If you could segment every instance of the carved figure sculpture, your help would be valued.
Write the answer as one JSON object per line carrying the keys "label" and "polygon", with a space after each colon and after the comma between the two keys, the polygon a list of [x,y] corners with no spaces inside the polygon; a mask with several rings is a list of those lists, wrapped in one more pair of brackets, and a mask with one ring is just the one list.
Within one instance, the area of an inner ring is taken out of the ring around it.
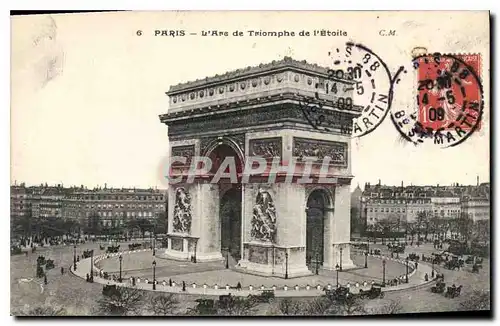
{"label": "carved figure sculpture", "polygon": [[178,188],[176,191],[174,212],[173,223],[173,228],[174,232],[186,233],[190,232],[192,218],[191,211],[191,198],[188,192],[183,188]]}
{"label": "carved figure sculpture", "polygon": [[275,242],[276,228],[276,209],[274,205],[273,201],[269,192],[260,189],[256,199],[256,203],[253,209],[251,236],[254,238],[262,241]]}

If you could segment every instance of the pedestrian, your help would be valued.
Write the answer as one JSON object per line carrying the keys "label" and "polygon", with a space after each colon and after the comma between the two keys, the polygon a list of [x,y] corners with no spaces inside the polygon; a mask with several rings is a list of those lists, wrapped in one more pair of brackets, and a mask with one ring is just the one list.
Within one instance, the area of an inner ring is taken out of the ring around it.
{"label": "pedestrian", "polygon": [[135,286],[136,285],[136,281],[135,277],[132,277],[132,286]]}
{"label": "pedestrian", "polygon": [[47,285],[48,283],[46,274],[44,274],[44,284]]}
{"label": "pedestrian", "polygon": [[418,263],[419,262],[415,261],[415,269],[418,269]]}
{"label": "pedestrian", "polygon": [[425,277],[424,278],[426,282],[430,279],[429,278],[427,273],[425,273]]}
{"label": "pedestrian", "polygon": [[185,292],[186,290],[186,285],[185,281],[183,281],[182,286],[182,291]]}
{"label": "pedestrian", "polygon": [[169,284],[170,288],[172,285],[172,281],[173,280],[169,279]]}
{"label": "pedestrian", "polygon": [[61,267],[61,275],[65,274],[64,273],[64,267]]}
{"label": "pedestrian", "polygon": [[241,290],[242,286],[240,282],[238,282],[236,288],[237,290]]}

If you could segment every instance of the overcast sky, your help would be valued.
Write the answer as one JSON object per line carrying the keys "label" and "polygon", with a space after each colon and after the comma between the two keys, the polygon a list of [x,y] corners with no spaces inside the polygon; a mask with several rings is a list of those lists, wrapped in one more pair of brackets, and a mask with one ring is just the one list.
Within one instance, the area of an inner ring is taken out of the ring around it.
{"label": "overcast sky", "polygon": [[[483,15],[467,16],[447,16],[446,24],[439,24],[439,31],[435,27],[442,17],[430,13],[414,14],[410,19],[399,13],[363,12],[333,16],[327,13],[253,13],[228,14],[148,13],[128,13],[65,15],[38,17],[13,17],[12,33],[11,181],[21,182],[95,186],[107,183],[108,187],[164,187],[160,166],[168,149],[167,127],[159,122],[158,115],[168,111],[168,98],[165,93],[171,85],[223,73],[227,71],[281,59],[285,56],[323,65],[329,62],[327,53],[351,40],[367,45],[385,60],[391,70],[396,71],[399,65],[407,63],[410,51],[416,46],[424,46],[436,52],[482,53],[482,76],[488,76],[488,27]],[[477,175],[482,183],[489,179],[489,105],[487,101],[483,129],[461,145],[450,149],[439,149],[434,146],[416,147],[401,141],[389,118],[371,135],[352,141],[353,188],[366,182],[377,183],[379,178],[385,184],[449,184],[456,182],[463,184],[475,184]],[[183,30],[197,32],[209,29],[232,31],[237,30],[317,30],[324,28],[347,31],[349,37],[290,37],[286,38],[262,37],[152,37],[154,29]],[[378,34],[381,29],[397,29],[397,35],[389,39]],[[489,90],[489,82],[485,79],[483,87]],[[144,31],[142,36],[135,35],[138,29]],[[468,25],[465,19],[475,22]]]}

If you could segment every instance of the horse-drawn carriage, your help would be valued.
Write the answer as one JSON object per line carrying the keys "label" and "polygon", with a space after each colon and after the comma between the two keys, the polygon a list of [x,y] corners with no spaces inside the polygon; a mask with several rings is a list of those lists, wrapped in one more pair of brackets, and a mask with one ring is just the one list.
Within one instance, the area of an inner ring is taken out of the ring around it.
{"label": "horse-drawn carriage", "polygon": [[453,257],[452,259],[445,262],[444,267],[451,270],[459,269],[464,266],[464,260],[460,259],[456,258],[458,257]]}
{"label": "horse-drawn carriage", "polygon": [[455,287],[455,285],[452,286],[447,288],[447,292],[445,293],[445,297],[452,298],[454,298],[460,296],[461,291],[462,287],[462,285]]}
{"label": "horse-drawn carriage", "polygon": [[37,265],[44,265],[46,264],[46,260],[44,256],[38,256],[37,259]]}
{"label": "horse-drawn carriage", "polygon": [[118,253],[119,251],[120,245],[116,245],[118,246],[108,246],[106,252],[107,253]]}
{"label": "horse-drawn carriage", "polygon": [[431,288],[431,292],[434,293],[443,293],[445,289],[446,283],[442,282],[443,281],[438,281],[438,283],[434,286]]}
{"label": "horse-drawn carriage", "polygon": [[389,250],[394,253],[404,253],[405,249],[405,245],[404,244],[396,243],[390,243],[387,245]]}
{"label": "horse-drawn carriage", "polygon": [[88,258],[92,256],[93,254],[93,250],[84,250],[83,252],[83,256],[84,258]]}
{"label": "horse-drawn carriage", "polygon": [[346,300],[346,299],[349,294],[350,293],[349,288],[340,286],[340,287],[333,289],[330,290],[326,289],[325,290],[325,295],[333,301],[341,301]]}
{"label": "horse-drawn carriage", "polygon": [[119,292],[116,285],[104,285],[103,288],[102,293],[104,296],[111,297],[114,295],[119,295]]}
{"label": "horse-drawn carriage", "polygon": [[133,250],[140,249],[142,246],[142,244],[138,243],[133,243],[128,245],[129,249],[129,250]]}
{"label": "horse-drawn carriage", "polygon": [[358,295],[362,298],[367,298],[371,299],[382,298],[384,297],[384,294],[381,287],[377,287],[373,286],[368,291],[364,291],[361,289],[359,290],[359,294],[356,295]]}
{"label": "horse-drawn carriage", "polygon": [[258,295],[249,295],[248,298],[257,302],[268,303],[275,297],[274,291],[272,290],[264,290]]}
{"label": "horse-drawn carriage", "polygon": [[215,301],[212,299],[197,299],[194,301],[198,304],[193,308],[188,309],[188,314],[197,315],[214,315],[218,312],[215,306]]}
{"label": "horse-drawn carriage", "polygon": [[47,260],[46,261],[45,266],[47,270],[55,268],[54,260],[49,259]]}
{"label": "horse-drawn carriage", "polygon": [[408,255],[408,258],[413,261],[419,261],[420,257],[420,256],[414,253],[412,253]]}

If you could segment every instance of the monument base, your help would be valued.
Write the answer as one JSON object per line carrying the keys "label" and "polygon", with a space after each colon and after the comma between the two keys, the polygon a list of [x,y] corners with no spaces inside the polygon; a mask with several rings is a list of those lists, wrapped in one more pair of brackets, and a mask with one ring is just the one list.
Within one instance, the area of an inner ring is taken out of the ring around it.
{"label": "monument base", "polygon": [[159,256],[161,257],[174,260],[187,261],[205,262],[218,261],[223,261],[225,260],[221,253],[222,252],[202,252],[203,248],[199,248],[197,245],[198,241],[198,238],[183,234],[167,234],[168,247],[164,253]]}
{"label": "monument base", "polygon": [[239,262],[236,268],[242,272],[263,276],[268,276],[284,278],[291,278],[312,275],[312,273],[305,264],[305,247],[292,247],[278,246],[271,243],[263,242],[244,242],[243,258]]}

